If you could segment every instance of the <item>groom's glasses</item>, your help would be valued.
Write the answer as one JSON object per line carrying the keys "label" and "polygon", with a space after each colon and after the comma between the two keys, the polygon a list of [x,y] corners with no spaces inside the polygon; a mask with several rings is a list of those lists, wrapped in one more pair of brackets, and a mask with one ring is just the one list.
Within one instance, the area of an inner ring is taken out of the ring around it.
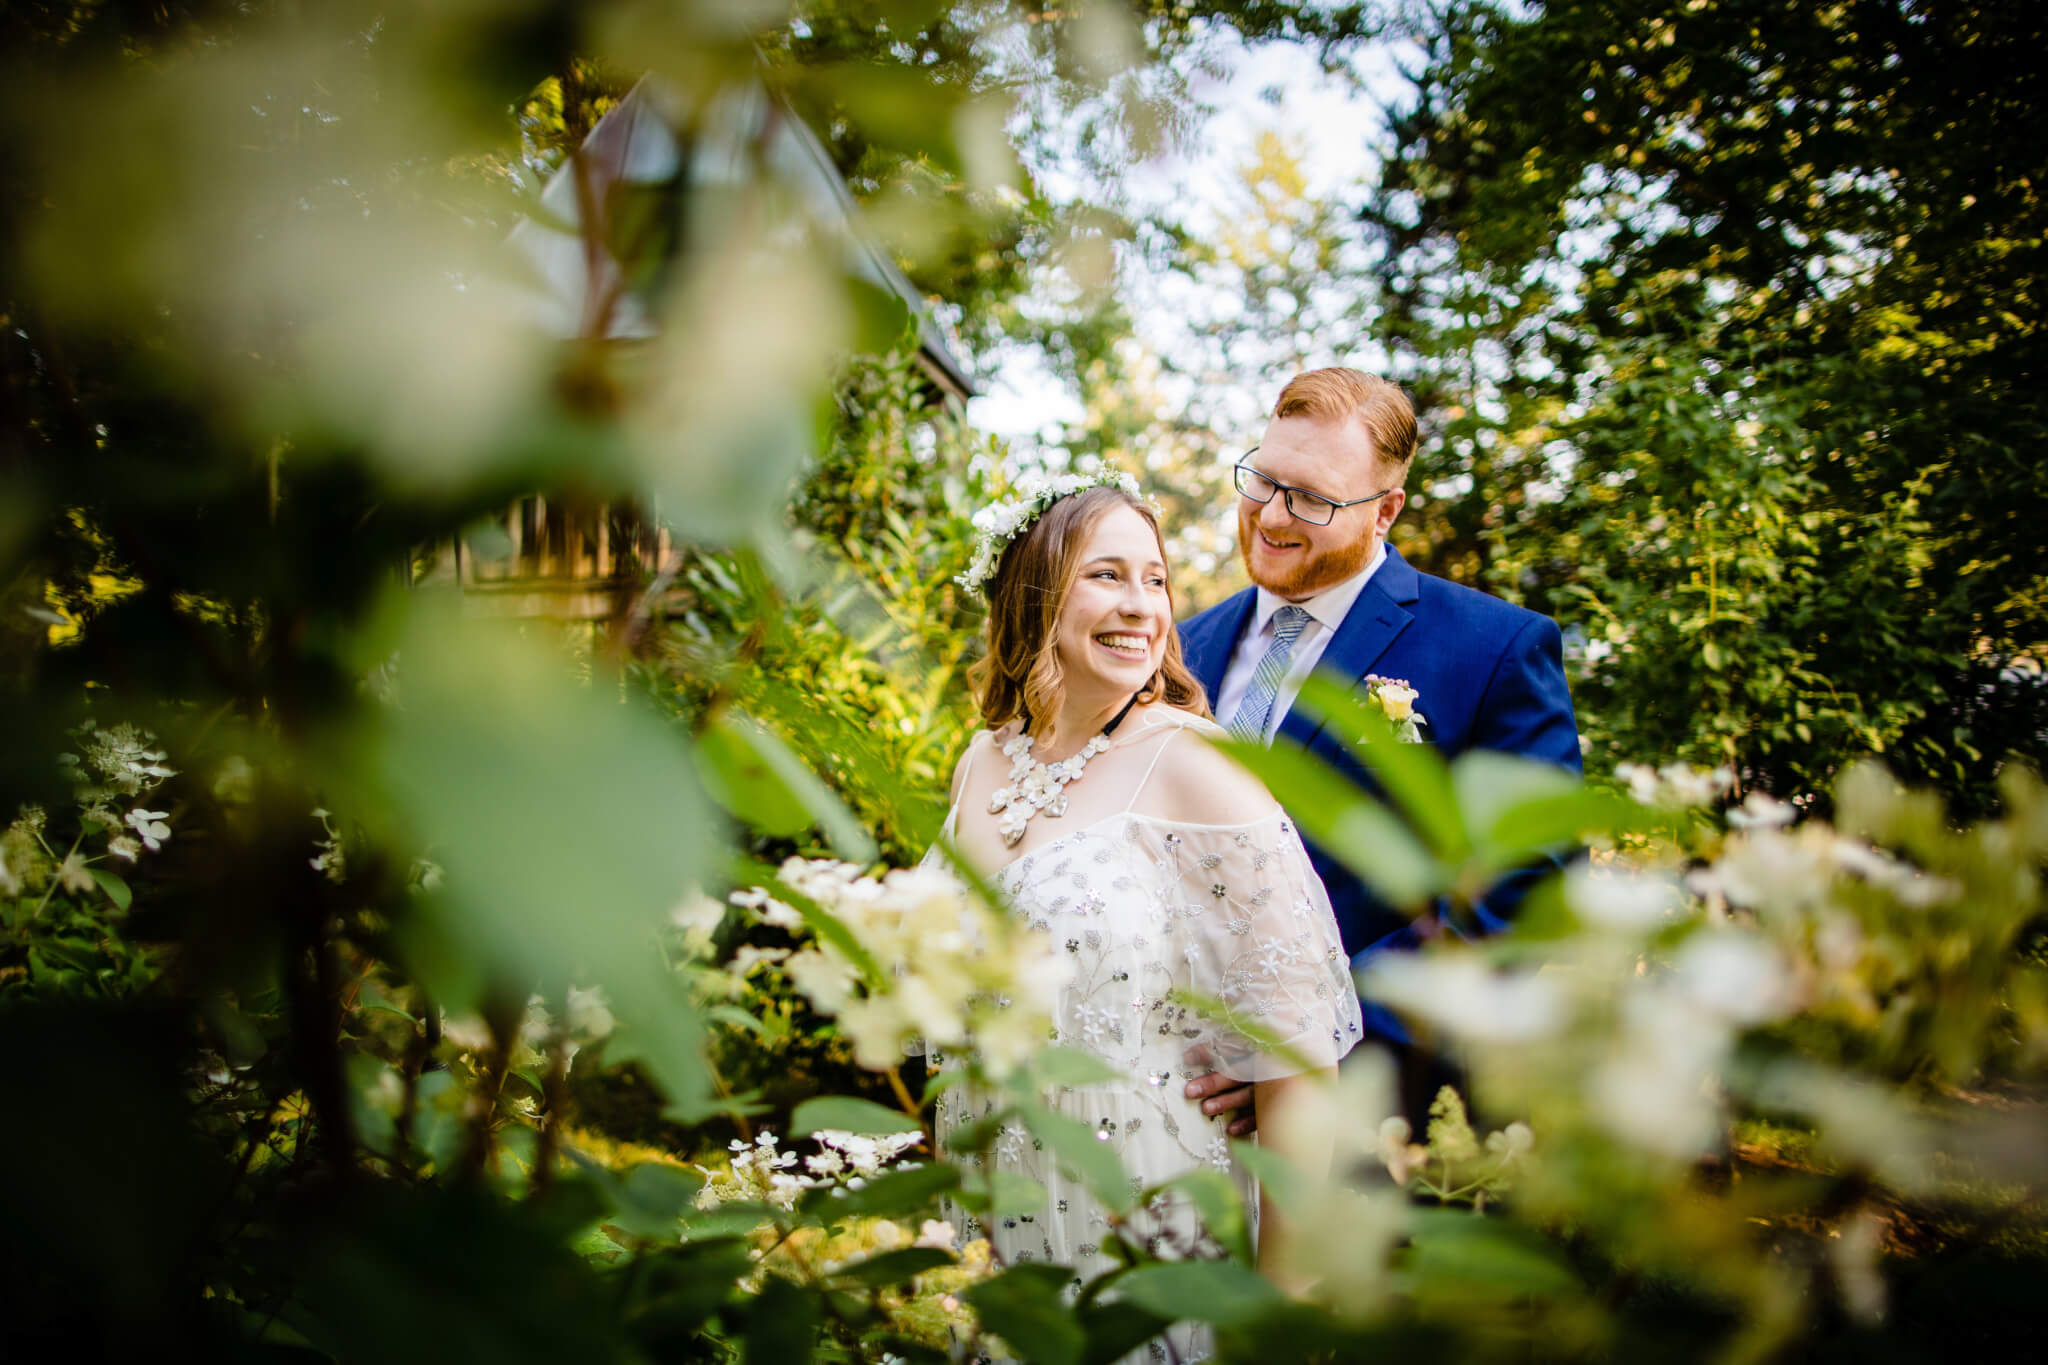
{"label": "groom's glasses", "polygon": [[[1362,498],[1346,501],[1337,501],[1307,490],[1279,483],[1242,460],[1234,466],[1235,484],[1240,494],[1260,504],[1269,503],[1276,493],[1284,494],[1284,505],[1292,516],[1311,524],[1329,525],[1339,509],[1374,501],[1387,495],[1391,489]],[[1244,458],[1248,461],[1258,448],[1254,447]]]}

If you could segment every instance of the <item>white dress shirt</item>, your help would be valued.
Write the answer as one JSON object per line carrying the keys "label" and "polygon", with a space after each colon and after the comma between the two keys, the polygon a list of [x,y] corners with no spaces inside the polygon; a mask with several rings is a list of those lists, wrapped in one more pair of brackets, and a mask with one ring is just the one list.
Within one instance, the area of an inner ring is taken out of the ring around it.
{"label": "white dress shirt", "polygon": [[[1387,557],[1383,541],[1366,567],[1358,573],[1298,604],[1311,617],[1294,642],[1289,669],[1280,682],[1262,739],[1269,744],[1307,678],[1368,582]],[[1273,616],[1287,601],[1262,587],[1257,589],[1254,611],[1246,630],[1237,643],[1224,673],[1215,709],[1218,722],[1227,726],[1248,689],[1258,665],[1273,642]]]}

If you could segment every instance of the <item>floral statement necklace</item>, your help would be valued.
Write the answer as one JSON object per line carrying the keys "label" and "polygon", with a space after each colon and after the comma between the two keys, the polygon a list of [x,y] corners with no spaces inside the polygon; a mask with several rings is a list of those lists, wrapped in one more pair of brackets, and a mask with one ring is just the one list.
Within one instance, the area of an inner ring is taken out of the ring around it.
{"label": "floral statement necklace", "polygon": [[1110,747],[1109,739],[1138,700],[1135,694],[1108,724],[1079,751],[1061,762],[1046,764],[1033,759],[1028,717],[1017,735],[1003,745],[1002,752],[1012,763],[1008,784],[996,790],[990,798],[989,813],[1000,815],[999,829],[1006,846],[1014,847],[1021,839],[1030,818],[1041,812],[1054,819],[1064,815],[1068,804],[1064,788],[1081,777],[1089,760]]}

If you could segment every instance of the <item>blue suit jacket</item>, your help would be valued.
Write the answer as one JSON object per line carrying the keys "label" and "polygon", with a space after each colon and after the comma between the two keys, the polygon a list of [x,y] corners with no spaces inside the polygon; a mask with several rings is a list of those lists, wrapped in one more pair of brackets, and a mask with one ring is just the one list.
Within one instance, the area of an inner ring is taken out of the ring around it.
{"label": "blue suit jacket", "polygon": [[[1416,706],[1426,721],[1422,734],[1449,760],[1470,749],[1489,749],[1545,760],[1579,772],[1582,758],[1563,665],[1560,630],[1549,618],[1417,570],[1391,547],[1319,659],[1318,671],[1354,684],[1370,674],[1407,680],[1418,692]],[[1412,945],[1416,940],[1407,917],[1382,903],[1357,877],[1310,844],[1311,859],[1329,891],[1344,944],[1356,962],[1376,951]],[[1185,660],[1214,704],[1231,656],[1254,614],[1257,590],[1249,588],[1179,626]],[[1320,725],[1290,709],[1279,730],[1372,789],[1363,770]],[[1511,878],[1477,907],[1481,923],[1500,928],[1527,882]],[[1368,1006],[1368,1020],[1376,1032],[1403,1037],[1389,1016]],[[1274,795],[1288,805],[1287,791]]]}

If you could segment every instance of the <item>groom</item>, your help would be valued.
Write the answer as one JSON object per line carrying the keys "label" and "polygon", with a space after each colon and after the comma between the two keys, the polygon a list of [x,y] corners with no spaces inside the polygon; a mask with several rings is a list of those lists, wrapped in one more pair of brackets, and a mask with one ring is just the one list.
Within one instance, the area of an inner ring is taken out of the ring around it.
{"label": "groom", "polygon": [[[1240,553],[1254,585],[1180,626],[1185,662],[1205,688],[1218,721],[1240,738],[1268,744],[1281,734],[1357,776],[1360,770],[1335,737],[1291,706],[1311,670],[1355,684],[1370,675],[1403,680],[1415,689],[1423,736],[1448,760],[1470,749],[1494,749],[1581,770],[1578,738],[1563,668],[1560,631],[1549,618],[1416,570],[1385,539],[1406,501],[1403,486],[1418,438],[1413,408],[1398,386],[1356,370],[1333,368],[1300,373],[1283,388],[1260,442],[1235,468]],[[1415,946],[1429,930],[1380,902],[1361,880],[1311,845],[1311,860],[1327,887],[1347,952],[1357,968],[1380,952]],[[1212,1114],[1246,1103],[1224,1078],[1211,1075],[1189,1085]],[[1475,908],[1488,929],[1501,927],[1521,889],[1510,884]],[[1400,1045],[1407,1037],[1391,1013],[1367,1003],[1367,1031]]]}

